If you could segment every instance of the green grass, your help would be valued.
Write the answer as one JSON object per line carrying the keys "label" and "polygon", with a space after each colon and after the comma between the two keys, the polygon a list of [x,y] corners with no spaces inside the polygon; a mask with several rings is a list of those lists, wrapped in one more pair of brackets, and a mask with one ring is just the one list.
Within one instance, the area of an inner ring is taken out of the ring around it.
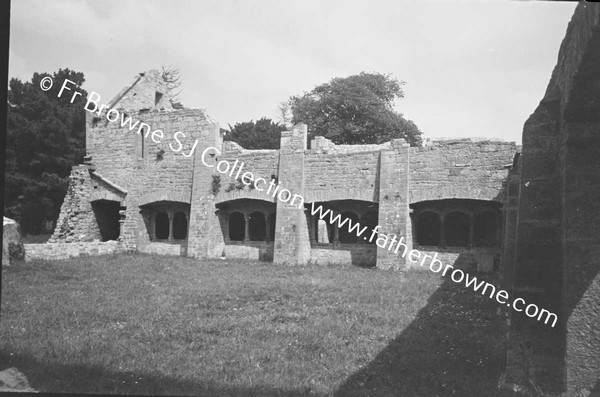
{"label": "green grass", "polygon": [[2,293],[0,335],[0,370],[14,365],[26,375],[35,389],[50,392],[191,395],[306,395],[493,396],[503,363],[503,320],[496,314],[497,306],[490,300],[427,271],[405,273],[339,266],[280,266],[258,262],[209,261],[140,255],[77,258],[68,261],[22,263],[2,269]]}

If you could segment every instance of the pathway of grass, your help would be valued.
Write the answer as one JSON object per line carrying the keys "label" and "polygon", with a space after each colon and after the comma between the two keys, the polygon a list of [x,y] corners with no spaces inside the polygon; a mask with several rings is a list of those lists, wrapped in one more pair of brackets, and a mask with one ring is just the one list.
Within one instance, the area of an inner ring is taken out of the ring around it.
{"label": "pathway of grass", "polygon": [[306,394],[440,396],[495,396],[495,384],[502,367],[502,322],[495,314],[497,306],[491,301],[428,272],[399,273],[350,267],[289,267],[257,262],[209,261],[141,255],[124,255],[73,259],[68,261],[23,263],[3,269],[0,327],[0,370],[14,365],[25,373],[36,390],[52,392],[217,395],[299,395]]}

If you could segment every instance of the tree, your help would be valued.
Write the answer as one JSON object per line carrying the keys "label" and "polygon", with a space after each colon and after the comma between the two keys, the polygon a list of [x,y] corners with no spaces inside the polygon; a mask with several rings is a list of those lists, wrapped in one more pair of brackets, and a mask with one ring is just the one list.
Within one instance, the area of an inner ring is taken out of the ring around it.
{"label": "tree", "polygon": [[171,66],[167,66],[163,65],[162,68],[161,76],[167,87],[167,93],[170,98],[174,108],[184,108],[180,103],[180,99],[181,91],[179,88],[182,82],[180,72],[178,68]]}
{"label": "tree", "polygon": [[283,125],[289,128],[293,126],[292,120],[293,118],[292,110],[290,101],[284,101],[279,104],[277,108],[279,113],[279,122]]}
{"label": "tree", "polygon": [[247,149],[279,149],[280,143],[281,131],[285,131],[286,127],[267,118],[263,117],[255,122],[254,121],[237,123],[233,126],[229,125],[229,129],[226,133],[224,139],[230,141],[235,141],[243,147]]}
{"label": "tree", "polygon": [[320,135],[332,140],[335,144],[379,144],[397,138],[404,138],[413,146],[420,145],[422,133],[413,122],[404,118],[402,114],[394,110],[394,100],[405,97],[402,87],[405,83],[387,75],[361,72],[360,74],[342,78],[334,78],[330,82],[319,85],[311,91],[300,96],[293,96],[288,100],[292,111],[294,124],[302,122],[308,125],[310,139],[315,136]]}
{"label": "tree", "polygon": [[[34,73],[31,82],[24,82],[14,78],[10,80],[8,95],[5,197],[5,215],[20,222],[23,233],[37,234],[43,231],[43,222],[57,219],[68,185],[71,166],[82,162],[85,151],[85,113],[84,109],[87,93],[81,86],[85,80],[83,74],[67,69],[61,69],[50,76],[48,73]],[[67,78],[75,83],[75,87],[70,86],[72,91],[57,96],[63,81]],[[45,92],[40,88],[40,81],[49,75],[54,83],[51,89]],[[70,104],[73,91],[83,93]]]}

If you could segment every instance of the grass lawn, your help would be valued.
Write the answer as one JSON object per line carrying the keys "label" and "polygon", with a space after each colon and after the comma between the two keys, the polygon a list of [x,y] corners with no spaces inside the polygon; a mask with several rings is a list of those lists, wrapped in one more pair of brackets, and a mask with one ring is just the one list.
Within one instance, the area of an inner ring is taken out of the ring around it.
{"label": "grass lawn", "polygon": [[278,267],[270,263],[191,259],[142,255],[85,257],[65,261],[21,263],[2,269],[2,293],[0,327],[0,369],[15,366],[27,376],[35,390],[51,392],[192,395],[287,396],[291,395],[380,396],[497,396],[496,385],[503,366],[504,321],[496,313],[499,306],[491,300],[424,270],[405,273],[339,266]]}

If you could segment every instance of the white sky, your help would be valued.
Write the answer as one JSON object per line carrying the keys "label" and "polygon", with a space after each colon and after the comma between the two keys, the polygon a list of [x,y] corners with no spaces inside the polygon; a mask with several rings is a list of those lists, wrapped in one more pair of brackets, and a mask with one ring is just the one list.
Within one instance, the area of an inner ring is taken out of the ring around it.
{"label": "white sky", "polygon": [[292,95],[299,95],[332,78],[356,74],[362,71],[388,73],[406,82],[404,99],[397,101],[397,109],[417,124],[427,137],[492,137],[521,142],[522,126],[542,98],[557,58],[559,47],[576,4],[565,2],[442,1],[304,0],[271,0],[131,1],[18,0],[12,1],[9,76],[29,80],[34,72],[53,72],[67,67],[85,74],[87,91],[97,91],[106,102],[139,72],[169,64],[179,66],[183,81],[182,103],[188,107],[203,108],[223,126],[266,116],[278,120],[277,105]]}

